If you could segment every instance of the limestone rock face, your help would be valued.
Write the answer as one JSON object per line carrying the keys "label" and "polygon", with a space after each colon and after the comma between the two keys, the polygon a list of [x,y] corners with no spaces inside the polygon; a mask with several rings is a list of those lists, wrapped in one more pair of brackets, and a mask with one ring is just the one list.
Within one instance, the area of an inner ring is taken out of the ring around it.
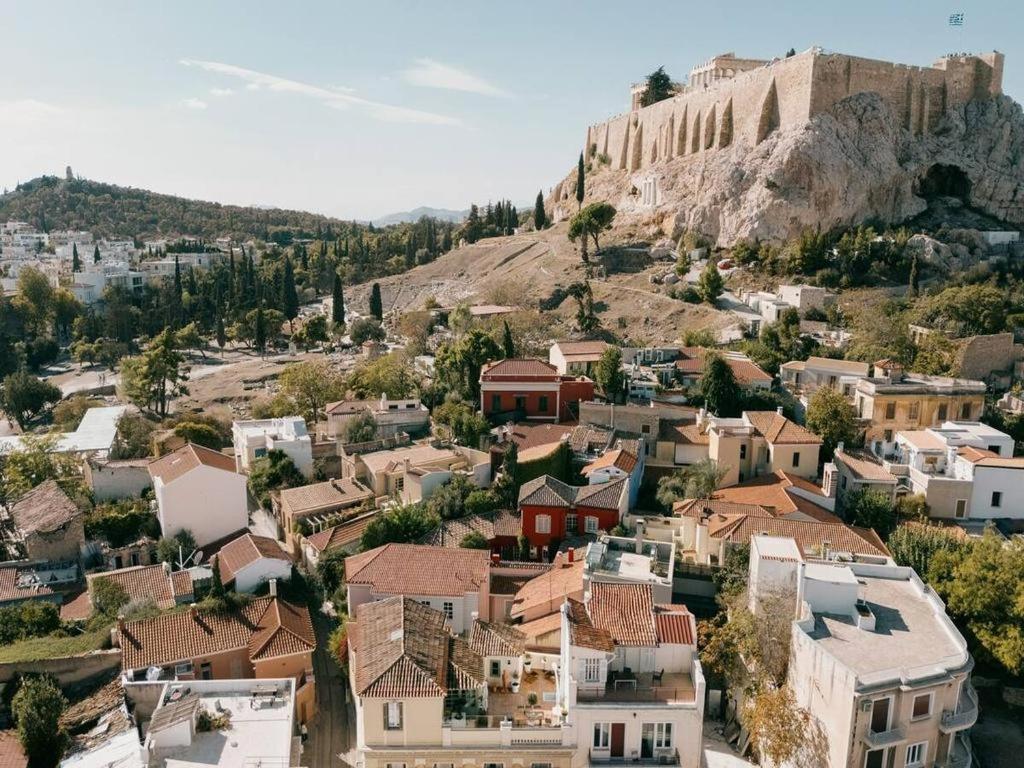
{"label": "limestone rock face", "polygon": [[[877,93],[861,93],[848,98],[798,128],[776,131],[755,147],[738,145],[665,160],[636,173],[612,169],[594,160],[587,181],[587,200],[609,200],[619,211],[615,225],[655,239],[693,229],[725,247],[741,239],[778,241],[793,237],[806,227],[827,229],[860,224],[868,219],[897,224],[924,212],[931,197],[960,197],[969,207],[1014,226],[1024,226],[1024,115],[1020,106],[1006,96],[971,103],[942,117],[925,136],[909,134]],[[553,191],[549,204],[557,218],[567,218],[575,212],[575,171]],[[643,205],[639,189],[653,177],[657,182],[656,204]]]}

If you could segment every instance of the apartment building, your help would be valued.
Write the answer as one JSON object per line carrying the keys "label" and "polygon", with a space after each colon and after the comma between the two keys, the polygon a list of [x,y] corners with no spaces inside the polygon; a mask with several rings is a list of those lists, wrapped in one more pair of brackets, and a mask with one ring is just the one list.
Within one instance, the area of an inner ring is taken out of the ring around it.
{"label": "apartment building", "polygon": [[372,416],[376,424],[376,438],[386,438],[402,433],[417,436],[430,432],[430,416],[429,411],[418,398],[390,399],[383,393],[378,400],[348,400],[331,403],[326,406],[325,411],[327,418],[327,436],[333,440],[346,441],[346,432],[349,424],[359,416],[367,414]]}
{"label": "apartment building", "polygon": [[488,418],[502,418],[513,415],[523,419],[555,422],[575,419],[579,411],[579,402],[594,399],[594,382],[585,376],[564,375],[553,365],[538,359],[522,358],[496,361],[483,366],[480,377],[481,413]]}
{"label": "apartment building", "polygon": [[821,438],[782,415],[780,411],[746,411],[738,418],[710,417],[706,430],[708,438],[708,454],[726,473],[721,482],[722,486],[734,485],[745,480],[782,470],[797,477],[811,479],[817,476]]}
{"label": "apartment building", "polygon": [[940,599],[909,567],[861,562],[807,562],[793,539],[757,535],[752,539],[749,572],[751,607],[756,617],[767,595],[795,594],[795,617],[791,629],[792,645],[788,677],[797,705],[807,710],[828,741],[826,768],[916,768],[935,765],[967,768],[972,763],[966,733],[978,717],[978,700],[970,681],[973,662],[965,641],[948,616]]}
{"label": "apartment building", "polygon": [[982,381],[909,373],[905,373],[901,365],[884,359],[873,364],[873,376],[859,380],[854,390],[854,404],[857,416],[865,422],[865,445],[878,456],[889,457],[895,446],[894,437],[897,432],[924,429],[941,424],[951,419],[969,421],[978,419],[983,413],[986,385]]}
{"label": "apartment building", "polygon": [[592,582],[583,600],[567,599],[561,610],[560,662],[557,701],[577,733],[577,765],[653,762],[696,768],[701,764],[705,682],[696,651],[696,622],[685,606],[656,604],[650,584]]}
{"label": "apartment building", "polygon": [[308,433],[305,420],[300,415],[281,418],[235,421],[232,425],[232,436],[237,472],[248,473],[254,461],[267,455],[272,450],[284,452],[292,461],[305,478],[311,478],[313,474],[312,440]]}
{"label": "apartment building", "polygon": [[856,361],[811,356],[806,360],[789,361],[780,366],[779,374],[782,385],[791,392],[807,401],[814,392],[821,388],[825,387],[839,391],[852,400],[855,386],[860,379],[868,376],[870,369],[869,364]]}

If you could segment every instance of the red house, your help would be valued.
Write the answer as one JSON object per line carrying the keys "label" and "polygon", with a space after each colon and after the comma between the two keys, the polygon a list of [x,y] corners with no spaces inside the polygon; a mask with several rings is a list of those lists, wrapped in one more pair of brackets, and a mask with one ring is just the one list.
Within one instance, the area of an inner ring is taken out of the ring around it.
{"label": "red house", "polygon": [[514,414],[525,419],[554,421],[576,419],[571,407],[583,400],[592,400],[594,396],[594,382],[585,376],[560,375],[553,365],[538,359],[528,358],[511,358],[489,363],[482,369],[480,379],[481,401],[481,411],[485,417]]}
{"label": "red house", "polygon": [[599,484],[578,487],[568,485],[547,474],[521,485],[519,497],[522,532],[532,546],[539,549],[547,546],[553,541],[560,541],[570,537],[610,530],[618,524],[628,509],[629,487],[627,478]]}

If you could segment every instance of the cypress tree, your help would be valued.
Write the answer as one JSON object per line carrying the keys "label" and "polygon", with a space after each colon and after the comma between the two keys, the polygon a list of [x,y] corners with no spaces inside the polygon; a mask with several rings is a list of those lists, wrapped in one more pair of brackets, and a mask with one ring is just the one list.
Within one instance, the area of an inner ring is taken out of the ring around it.
{"label": "cypress tree", "polygon": [[94,252],[93,256],[94,260],[94,263],[99,263],[101,259],[100,251],[97,244],[94,248]]}
{"label": "cypress tree", "polygon": [[289,328],[292,329],[294,319],[298,316],[299,308],[299,300],[295,283],[294,271],[290,257],[286,257],[285,261],[282,288],[282,300],[283,314],[289,321]]}
{"label": "cypress tree", "polygon": [[226,345],[226,334],[222,315],[218,314],[216,321],[216,338],[218,346],[222,351]]}
{"label": "cypress tree", "polygon": [[371,315],[379,321],[383,321],[383,310],[381,292],[379,284],[375,282],[372,286],[369,302],[369,310]]}
{"label": "cypress tree", "polygon": [[263,355],[266,347],[266,335],[265,322],[263,314],[263,302],[262,293],[258,291],[257,306],[254,331],[254,344],[257,350]]}
{"label": "cypress tree", "polygon": [[542,191],[539,191],[535,201],[534,218],[534,225],[536,230],[539,231],[545,228],[547,223]]}
{"label": "cypress tree", "polygon": [[335,272],[333,286],[332,313],[332,322],[334,326],[340,328],[345,326],[345,314],[343,288],[341,277]]}
{"label": "cypress tree", "polygon": [[176,252],[174,262],[174,292],[180,303],[182,296],[182,284],[179,258]]}
{"label": "cypress tree", "polygon": [[81,263],[76,243],[73,243],[73,253],[72,266],[73,272],[81,272]]}
{"label": "cypress tree", "polygon": [[578,162],[576,192],[576,197],[578,204],[578,209],[581,209],[585,194],[585,173],[583,153],[581,151]]}
{"label": "cypress tree", "polygon": [[503,339],[502,344],[504,356],[506,359],[515,357],[515,345],[511,330],[507,320],[505,320],[503,326]]}
{"label": "cypress tree", "polygon": [[919,270],[918,257],[915,255],[912,260],[909,278],[909,286],[908,295],[915,298],[919,292]]}

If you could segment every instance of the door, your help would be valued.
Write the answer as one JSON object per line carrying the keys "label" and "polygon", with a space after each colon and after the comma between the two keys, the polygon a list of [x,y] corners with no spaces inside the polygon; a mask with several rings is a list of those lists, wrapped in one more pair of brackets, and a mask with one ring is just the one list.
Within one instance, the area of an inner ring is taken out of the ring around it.
{"label": "door", "polygon": [[955,506],[955,518],[964,518],[966,515],[966,507],[967,499],[957,499]]}
{"label": "door", "polygon": [[654,723],[642,723],[641,742],[641,759],[649,759],[654,757],[654,750],[655,728]]}
{"label": "door", "polygon": [[881,733],[889,730],[889,720],[890,698],[874,700],[873,704],[870,730],[874,733]]}
{"label": "door", "polygon": [[612,723],[611,730],[610,757],[624,757],[624,739],[625,723]]}

